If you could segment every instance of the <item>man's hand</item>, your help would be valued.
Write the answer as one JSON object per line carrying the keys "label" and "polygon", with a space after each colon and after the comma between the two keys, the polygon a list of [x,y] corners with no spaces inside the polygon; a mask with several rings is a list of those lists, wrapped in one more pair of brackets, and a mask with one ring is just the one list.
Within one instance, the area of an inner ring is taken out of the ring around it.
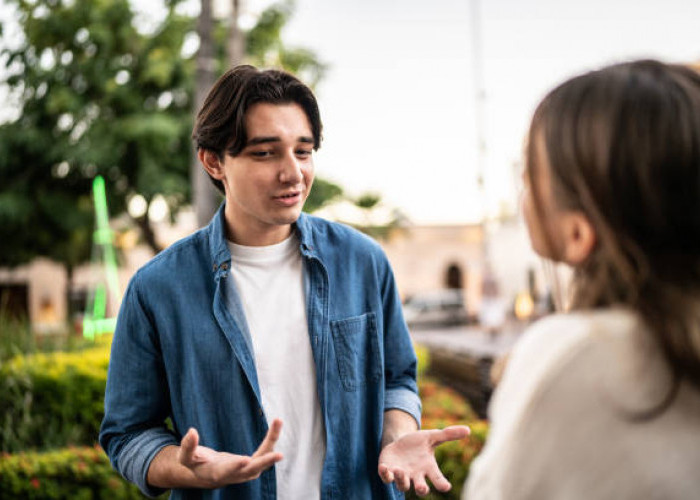
{"label": "man's hand", "polygon": [[216,451],[210,448],[199,445],[199,435],[195,429],[191,427],[182,439],[179,447],[172,446],[163,449],[154,459],[148,472],[148,483],[153,486],[165,488],[217,488],[232,484],[245,482],[258,478],[260,474],[282,459],[282,454],[273,450],[280,435],[282,424],[281,420],[275,419],[262,443],[252,456],[246,456]]}
{"label": "man's hand", "polygon": [[435,448],[444,442],[462,439],[468,436],[470,432],[469,428],[465,426],[451,426],[441,430],[424,430],[407,433],[384,447],[379,457],[378,473],[385,483],[395,482],[399,490],[404,492],[409,490],[412,483],[416,493],[420,496],[426,496],[430,490],[426,481],[426,476],[438,491],[445,492],[451,490],[451,485],[441,472],[435,459],[434,452]]}

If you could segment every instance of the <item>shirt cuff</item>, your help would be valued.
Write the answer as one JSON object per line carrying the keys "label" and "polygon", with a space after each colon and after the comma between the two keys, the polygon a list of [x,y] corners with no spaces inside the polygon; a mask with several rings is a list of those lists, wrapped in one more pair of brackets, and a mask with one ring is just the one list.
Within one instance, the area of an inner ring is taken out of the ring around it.
{"label": "shirt cuff", "polygon": [[421,427],[421,404],[419,396],[415,392],[403,387],[394,388],[386,389],[385,394],[384,411],[395,409],[401,410],[409,414],[415,419],[419,430]]}
{"label": "shirt cuff", "polygon": [[119,470],[124,478],[134,483],[147,497],[154,498],[166,491],[165,489],[152,487],[147,483],[147,475],[150,464],[157,453],[166,446],[171,445],[179,445],[177,439],[169,432],[163,429],[149,429],[132,438],[123,448],[119,456]]}

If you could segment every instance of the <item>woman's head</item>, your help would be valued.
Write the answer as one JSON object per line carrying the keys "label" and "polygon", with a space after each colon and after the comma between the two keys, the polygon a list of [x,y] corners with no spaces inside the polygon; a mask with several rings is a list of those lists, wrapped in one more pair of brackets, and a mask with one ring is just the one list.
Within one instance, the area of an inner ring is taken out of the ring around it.
{"label": "woman's head", "polygon": [[586,308],[620,305],[636,309],[647,320],[675,369],[700,384],[700,75],[688,67],[646,60],[614,65],[573,78],[551,91],[537,108],[532,121],[526,155],[526,181],[529,189],[524,201],[524,209],[534,247],[542,256],[574,265],[573,308]]}
{"label": "woman's head", "polygon": [[[690,279],[697,287],[700,250],[700,75],[687,67],[666,65],[655,61],[638,61],[608,67],[573,78],[551,91],[536,110],[529,135],[526,173],[530,189],[529,224],[535,249],[545,256],[572,264],[591,281],[606,281],[610,301],[626,301],[651,273],[668,280]],[[585,302],[598,302],[602,297],[590,297]]]}

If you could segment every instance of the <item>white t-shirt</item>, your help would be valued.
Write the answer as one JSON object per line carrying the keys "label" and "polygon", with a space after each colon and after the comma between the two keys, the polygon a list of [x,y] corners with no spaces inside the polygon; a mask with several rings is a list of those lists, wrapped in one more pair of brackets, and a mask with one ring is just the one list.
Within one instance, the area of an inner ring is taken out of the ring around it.
{"label": "white t-shirt", "polygon": [[276,464],[277,499],[319,499],[321,475],[325,453],[325,435],[317,389],[315,363],[313,359],[307,323],[302,260],[297,237],[293,235],[281,243],[263,247],[249,247],[228,243],[232,256],[231,272],[240,295],[252,341],[263,408],[268,422],[280,417],[283,424],[280,438],[275,449],[283,454],[283,460]]}

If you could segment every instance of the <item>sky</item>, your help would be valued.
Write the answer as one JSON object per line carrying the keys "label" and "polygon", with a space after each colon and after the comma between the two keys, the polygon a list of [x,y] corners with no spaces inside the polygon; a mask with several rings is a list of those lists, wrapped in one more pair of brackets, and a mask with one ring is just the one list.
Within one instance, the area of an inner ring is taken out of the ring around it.
{"label": "sky", "polygon": [[[477,222],[483,214],[494,215],[504,208],[517,212],[523,139],[533,110],[548,90],[571,76],[612,63],[638,58],[652,57],[671,62],[700,62],[700,2],[681,0],[591,0],[583,1],[547,0],[296,0],[296,11],[282,35],[287,44],[312,49],[329,67],[328,73],[316,89],[324,125],[324,142],[316,157],[317,174],[342,185],[351,196],[370,191],[381,194],[386,204],[401,209],[413,222],[434,224]],[[242,0],[249,22],[270,0]],[[149,0],[133,1],[149,17]],[[477,178],[481,170],[484,179],[483,190],[478,189]]]}
{"label": "sky", "polygon": [[[475,7],[475,0],[297,0],[297,10],[283,36],[289,43],[309,47],[331,66],[327,76],[317,89],[325,129],[323,145],[317,156],[317,173],[338,182],[351,192],[376,191],[419,223],[454,223],[478,221],[484,212],[493,215],[504,205],[517,212],[523,140],[534,108],[548,90],[569,77],[604,65],[631,59],[651,57],[673,62],[700,62],[700,3],[683,0],[652,1],[638,0],[592,0],[574,2],[565,0],[479,0]],[[483,197],[476,181],[480,164],[484,172]],[[482,156],[477,153],[478,135],[484,145]],[[477,88],[483,88],[482,99],[477,98]]]}

